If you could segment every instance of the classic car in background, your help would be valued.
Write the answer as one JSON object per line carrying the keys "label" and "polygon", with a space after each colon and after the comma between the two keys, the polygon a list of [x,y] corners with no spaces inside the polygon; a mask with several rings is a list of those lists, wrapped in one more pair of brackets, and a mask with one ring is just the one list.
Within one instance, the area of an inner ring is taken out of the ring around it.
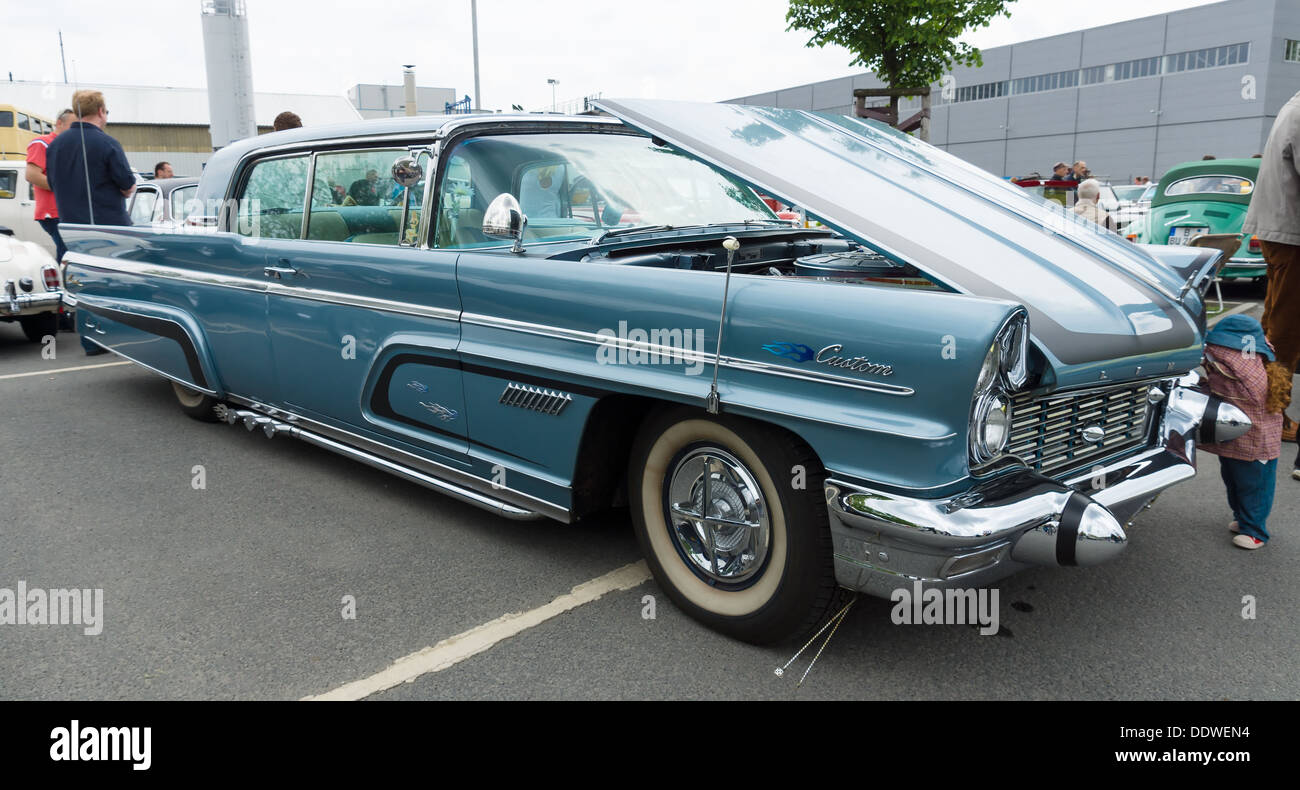
{"label": "classic car in background", "polygon": [[[1238,435],[1250,422],[1196,384],[1204,331],[1203,293],[1222,254],[1209,250],[1143,248],[1083,226],[1070,214],[931,146],[884,127],[836,115],[721,104],[600,100],[612,118],[523,115],[398,118],[279,132],[232,144],[213,155],[198,186],[212,231],[202,234],[139,228],[69,227],[68,285],[82,337],[168,377],[186,413],[313,443],[509,518],[572,520],[623,503],[657,582],[692,617],[743,640],[769,642],[816,627],[849,589],[884,596],[914,580],[939,588],[980,586],[1032,565],[1090,565],[1111,558],[1126,545],[1125,525],[1161,490],[1193,476],[1197,442]],[[807,229],[776,218],[759,194],[803,209],[827,226]],[[396,204],[339,204],[333,184],[363,195],[399,194]]]}
{"label": "classic car in background", "polygon": [[[1140,222],[1129,227],[1125,235],[1139,243],[1159,245],[1185,245],[1195,236],[1208,234],[1241,233],[1259,170],[1260,159],[1218,159],[1184,163],[1171,168],[1160,180],[1151,199],[1151,208]],[[1226,278],[1263,278],[1268,270],[1257,238],[1247,237],[1242,239],[1241,247],[1223,266],[1220,276]]]}
{"label": "classic car in background", "polygon": [[0,227],[7,227],[14,237],[22,241],[31,242],[42,248],[52,257],[55,253],[54,241],[35,220],[35,198],[32,185],[26,180],[26,160],[0,160]]}
{"label": "classic car in background", "polygon": [[[1029,176],[1022,178],[1012,179],[1011,182],[1028,193],[1056,203],[1066,208],[1073,208],[1077,198],[1078,181],[1066,181]],[[1102,182],[1097,206],[1113,215],[1115,231],[1124,232],[1129,224],[1141,215],[1142,211],[1135,208],[1130,201],[1120,198],[1116,187]]]}
{"label": "classic car in background", "polygon": [[17,239],[7,227],[0,228],[0,322],[18,322],[28,340],[38,342],[57,333],[62,306],[62,283],[59,270],[51,254],[37,244]]}
{"label": "classic car in background", "polygon": [[154,179],[137,183],[136,190],[128,201],[128,212],[133,225],[174,225],[183,223],[188,213],[200,209],[202,204],[196,198],[199,179],[191,177],[178,177],[167,179]]}

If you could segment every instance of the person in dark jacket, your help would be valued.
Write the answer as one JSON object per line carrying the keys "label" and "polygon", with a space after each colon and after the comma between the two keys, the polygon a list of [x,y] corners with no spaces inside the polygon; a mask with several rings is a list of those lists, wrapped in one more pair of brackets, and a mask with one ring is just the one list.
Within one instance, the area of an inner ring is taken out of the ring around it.
{"label": "person in dark jacket", "polygon": [[125,199],[135,190],[135,178],[121,145],[103,131],[108,115],[103,95],[98,91],[81,90],[74,93],[72,109],[79,119],[51,142],[46,153],[47,178],[54,193],[61,224],[131,225]]}

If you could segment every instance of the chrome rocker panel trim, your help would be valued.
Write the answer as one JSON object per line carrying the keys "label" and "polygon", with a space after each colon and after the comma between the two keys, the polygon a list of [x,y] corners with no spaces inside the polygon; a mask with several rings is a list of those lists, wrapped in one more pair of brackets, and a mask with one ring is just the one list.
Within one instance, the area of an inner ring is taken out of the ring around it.
{"label": "chrome rocker panel trim", "polygon": [[830,477],[825,484],[838,583],[847,588],[886,598],[895,590],[918,581],[933,588],[985,586],[1024,568],[1036,565],[1095,565],[1117,556],[1128,542],[1124,527],[1163,490],[1195,476],[1195,444],[1205,438],[1239,435],[1243,414],[1200,390],[1198,378],[1191,374],[1172,387],[1156,433],[1158,445],[1100,468],[1083,470],[1060,482],[1023,467],[978,483],[969,491],[944,499],[923,499],[884,492]]}
{"label": "chrome rocker panel trim", "polygon": [[231,424],[241,420],[249,431],[260,426],[268,437],[286,435],[337,453],[512,520],[529,521],[548,517],[564,522],[571,521],[569,510],[531,495],[509,488],[493,488],[489,481],[460,470],[290,412],[234,395],[226,395],[228,401],[247,408],[243,410],[225,409],[224,420]]}

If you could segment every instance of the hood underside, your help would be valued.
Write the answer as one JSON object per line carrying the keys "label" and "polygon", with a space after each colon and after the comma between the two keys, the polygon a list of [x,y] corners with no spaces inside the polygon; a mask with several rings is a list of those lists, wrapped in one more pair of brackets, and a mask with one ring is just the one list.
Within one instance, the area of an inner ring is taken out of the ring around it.
{"label": "hood underside", "polygon": [[596,104],[628,124],[749,183],[766,194],[802,208],[836,230],[900,262],[909,263],[953,290],[1014,301],[1028,308],[1034,337],[1063,363],[1071,365],[1186,348],[1200,342],[1195,320],[1179,302],[1179,274],[1128,242],[1051,202],[1034,199],[1019,188],[947,153],[893,129],[843,116],[787,109],[671,101],[601,99]]}

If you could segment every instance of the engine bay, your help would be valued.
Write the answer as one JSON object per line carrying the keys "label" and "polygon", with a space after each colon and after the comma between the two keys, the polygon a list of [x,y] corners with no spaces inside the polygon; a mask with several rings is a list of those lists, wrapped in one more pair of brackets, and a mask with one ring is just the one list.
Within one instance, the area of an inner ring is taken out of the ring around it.
{"label": "engine bay", "polygon": [[[789,232],[742,237],[732,263],[732,273],[927,290],[945,290],[928,278],[916,267],[895,261],[852,240],[822,230],[811,230],[793,234]],[[727,264],[727,253],[719,239],[695,240],[657,239],[653,243],[587,253],[580,260],[621,265],[679,269],[725,271]]]}

